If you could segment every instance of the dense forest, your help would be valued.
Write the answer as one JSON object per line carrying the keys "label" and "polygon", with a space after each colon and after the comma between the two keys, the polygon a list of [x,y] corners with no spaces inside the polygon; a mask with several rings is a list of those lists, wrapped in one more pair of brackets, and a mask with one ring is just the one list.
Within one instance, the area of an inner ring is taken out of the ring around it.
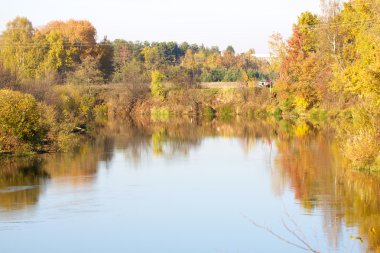
{"label": "dense forest", "polygon": [[[93,90],[91,85],[116,83],[125,84],[131,83],[150,88],[152,100],[140,106],[151,112],[156,111],[169,113],[182,105],[194,104],[188,111],[196,114],[220,112],[229,114],[270,115],[295,121],[302,121],[305,130],[310,120],[329,121],[336,125],[337,135],[341,140],[342,151],[349,159],[352,167],[360,169],[378,169],[380,165],[380,130],[379,125],[380,113],[380,0],[351,0],[342,4],[338,1],[324,0],[322,6],[322,15],[317,15],[309,12],[301,13],[289,39],[285,40],[278,34],[274,34],[269,41],[272,59],[268,61],[255,58],[253,48],[244,53],[236,53],[231,45],[223,51],[216,47],[209,48],[201,45],[171,42],[133,42],[121,40],[110,41],[106,38],[97,42],[96,29],[90,22],[81,20],[54,21],[36,29],[27,18],[18,17],[8,23],[0,38],[0,87],[5,89],[1,91],[0,112],[0,151],[11,151],[27,145],[23,150],[40,149],[47,140],[56,140],[57,147],[71,139],[66,136],[84,129],[87,124],[107,114],[110,104],[101,97],[99,90]],[[238,81],[246,84],[228,94],[218,91],[199,91],[199,82],[222,82]],[[274,79],[273,90],[267,91],[256,87],[255,82],[264,78]],[[25,118],[13,118],[22,111]],[[186,90],[187,94],[171,91]],[[224,103],[221,107],[216,103]]]}
{"label": "dense forest", "polygon": [[44,80],[48,79],[57,83],[92,84],[118,82],[149,83],[152,70],[162,71],[168,81],[180,87],[192,85],[196,85],[198,82],[239,81],[243,78],[251,79],[264,77],[260,70],[267,68],[268,64],[255,58],[253,49],[241,54],[236,54],[232,46],[227,47],[222,53],[217,46],[209,48],[194,44],[190,45],[186,42],[179,44],[175,42],[131,42],[118,39],[112,42],[105,38],[99,42],[96,41],[96,29],[90,22],[81,20],[70,20],[66,22],[54,21],[36,29],[27,18],[18,17],[7,24],[7,28],[1,36],[1,70],[1,86],[11,86],[17,83],[29,80]]}

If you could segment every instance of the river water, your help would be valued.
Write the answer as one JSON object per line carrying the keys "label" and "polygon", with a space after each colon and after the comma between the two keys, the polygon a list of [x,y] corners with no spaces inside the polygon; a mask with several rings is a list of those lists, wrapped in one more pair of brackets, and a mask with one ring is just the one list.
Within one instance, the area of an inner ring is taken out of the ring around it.
{"label": "river water", "polygon": [[307,123],[269,122],[237,120],[228,122],[214,121],[201,122],[194,119],[175,119],[168,121],[154,121],[146,119],[135,122],[127,121],[112,122],[98,130],[95,136],[70,152],[62,154],[49,154],[21,158],[3,159],[0,164],[0,253],[27,252],[164,252],[305,252],[305,248],[322,252],[380,252],[380,181],[377,176],[347,170],[338,145],[334,139],[334,130],[328,126],[313,126]]}

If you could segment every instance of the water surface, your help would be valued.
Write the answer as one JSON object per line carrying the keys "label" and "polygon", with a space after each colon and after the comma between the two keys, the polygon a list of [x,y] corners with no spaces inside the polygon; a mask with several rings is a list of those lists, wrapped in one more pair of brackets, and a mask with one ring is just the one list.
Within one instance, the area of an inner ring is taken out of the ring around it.
{"label": "water surface", "polygon": [[[380,211],[379,181],[376,176],[345,170],[332,129],[327,126],[314,126],[304,123],[295,124],[237,120],[232,122],[202,122],[192,119],[173,120],[169,122],[154,122],[146,119],[138,122],[110,122],[108,126],[100,129],[96,136],[72,152],[64,154],[53,154],[2,160],[0,170],[0,242],[1,252],[221,252],[306,252],[298,247],[310,247],[321,252],[379,252],[380,240]],[[273,236],[272,232],[284,239]]]}

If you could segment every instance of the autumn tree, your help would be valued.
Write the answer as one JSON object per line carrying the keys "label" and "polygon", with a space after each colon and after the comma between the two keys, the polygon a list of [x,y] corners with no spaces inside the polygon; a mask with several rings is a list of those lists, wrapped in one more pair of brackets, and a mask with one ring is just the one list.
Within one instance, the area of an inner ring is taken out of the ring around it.
{"label": "autumn tree", "polygon": [[2,34],[0,38],[1,44],[0,53],[3,64],[5,68],[9,70],[17,76],[22,79],[33,78],[37,74],[35,73],[38,63],[34,53],[36,49],[34,46],[33,38],[35,31],[31,22],[27,18],[23,17],[18,17],[13,20],[7,23],[6,30]]}
{"label": "autumn tree", "polygon": [[380,77],[380,36],[378,35],[380,31],[380,25],[376,22],[371,22],[380,18],[380,11],[379,1],[375,0],[370,0],[366,1],[360,0],[353,0],[344,4],[344,8],[339,15],[340,22],[345,25],[339,26],[339,32],[341,39],[338,45],[341,49],[338,53],[338,59],[334,66],[334,74],[333,87],[335,91],[343,93],[347,99],[354,96],[359,98],[373,108],[375,112],[380,105],[380,91],[379,87]]}
{"label": "autumn tree", "polygon": [[[297,23],[293,28],[293,33],[291,37],[288,41],[286,51],[280,67],[280,76],[277,82],[277,90],[281,101],[286,101],[286,104],[295,106],[299,111],[304,111],[318,105],[326,88],[326,80],[329,76],[324,64],[321,60],[321,55],[319,49],[318,39],[316,31],[316,27],[320,22],[317,16],[309,12],[305,12],[300,15]],[[287,109],[292,108],[287,105]]]}
{"label": "autumn tree", "polygon": [[[52,36],[51,34],[57,34],[55,36],[60,36],[62,41],[64,45],[66,58],[65,61],[65,67],[70,70],[75,69],[86,57],[96,55],[96,50],[97,46],[96,39],[96,29],[89,21],[85,20],[70,20],[66,22],[60,21],[54,21],[49,23],[38,30],[39,35],[48,38]],[[59,40],[58,43],[62,43]],[[49,45],[53,46],[51,43]]]}
{"label": "autumn tree", "polygon": [[69,63],[68,57],[66,49],[65,40],[62,35],[54,31],[43,36],[37,32],[35,37],[34,42],[36,46],[39,50],[42,55],[42,59],[37,71],[38,77],[42,77],[42,78],[50,73],[63,74],[67,70]]}

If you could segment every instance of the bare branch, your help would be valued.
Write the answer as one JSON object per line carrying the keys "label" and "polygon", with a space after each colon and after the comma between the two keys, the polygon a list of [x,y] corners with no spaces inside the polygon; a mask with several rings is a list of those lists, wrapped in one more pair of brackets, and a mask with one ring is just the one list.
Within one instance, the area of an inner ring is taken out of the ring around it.
{"label": "bare branch", "polygon": [[287,231],[291,233],[294,236],[304,245],[308,248],[309,251],[316,253],[320,252],[315,250],[305,241],[305,240],[300,237],[297,233],[290,229],[284,221],[282,218],[282,222]]}
{"label": "bare branch", "polygon": [[311,244],[307,241],[307,238],[305,234],[304,234],[302,230],[292,216],[291,217],[287,211],[286,209],[285,212],[285,213],[288,218],[294,226],[295,228],[298,232],[301,237],[302,235],[302,239],[309,245]]}
{"label": "bare branch", "polygon": [[[303,246],[288,240],[280,235],[269,228],[265,226],[258,224],[254,221],[245,215],[242,216],[245,218],[251,223],[258,228],[266,230],[266,231],[278,239],[286,243],[296,247],[303,250],[312,252],[316,253],[320,253],[319,252],[314,250],[310,247],[307,245],[309,247],[305,247]],[[304,242],[302,239],[301,242]]]}

